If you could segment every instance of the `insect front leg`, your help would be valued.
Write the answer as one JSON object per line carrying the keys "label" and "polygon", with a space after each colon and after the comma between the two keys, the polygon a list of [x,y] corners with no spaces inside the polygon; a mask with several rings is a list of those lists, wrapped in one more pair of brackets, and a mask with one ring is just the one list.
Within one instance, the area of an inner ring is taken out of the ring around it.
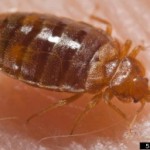
{"label": "insect front leg", "polygon": [[68,104],[76,100],[84,94],[82,93],[78,94],[76,94],[68,98],[60,100],[57,102],[53,104],[51,104],[47,107],[36,113],[29,117],[26,121],[26,123],[28,123],[33,119],[36,117],[40,116],[49,111],[58,107],[60,107]]}
{"label": "insect front leg", "polygon": [[74,132],[76,128],[87,113],[92,109],[98,104],[102,97],[102,93],[95,95],[90,101],[85,108],[79,115],[76,119],[74,124],[71,130],[70,134],[71,136]]}
{"label": "insect front leg", "polygon": [[109,108],[111,108],[120,115],[123,119],[127,120],[127,118],[125,114],[115,105],[111,102],[111,101],[113,97],[113,95],[109,89],[106,89],[103,94],[103,98],[105,103],[111,107]]}
{"label": "insect front leg", "polygon": [[145,100],[141,100],[143,101],[140,101],[141,105],[137,111],[136,112],[129,126],[129,128],[130,130],[133,126],[137,118],[137,117],[139,114],[143,109],[145,105]]}

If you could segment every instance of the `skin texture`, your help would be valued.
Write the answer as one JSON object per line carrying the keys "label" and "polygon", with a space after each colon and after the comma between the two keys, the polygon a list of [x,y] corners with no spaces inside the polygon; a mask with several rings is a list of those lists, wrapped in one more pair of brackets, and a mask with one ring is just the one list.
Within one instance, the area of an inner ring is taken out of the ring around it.
{"label": "skin texture", "polygon": [[[66,149],[103,149],[112,149],[112,147],[118,149],[138,149],[139,141],[148,141],[148,135],[150,135],[149,124],[149,106],[148,102],[142,113],[138,117],[135,126],[133,126],[132,134],[127,134],[128,123],[115,112],[106,105],[103,101],[86,116],[76,130],[74,136],[68,136],[75,118],[84,108],[84,107],[92,96],[88,94],[79,99],[75,102],[67,106],[52,111],[45,114],[41,117],[36,118],[29,123],[31,124],[25,124],[26,119],[31,115],[59,99],[68,97],[72,94],[64,93],[57,93],[53,91],[49,91],[32,87],[9,77],[2,73],[0,73],[0,88],[1,92],[0,97],[0,118],[1,116],[0,125],[1,138],[0,141],[1,147],[8,149]],[[146,74],[149,79],[148,65],[149,63],[149,37],[150,33],[149,10],[149,0],[138,1],[134,0],[130,2],[117,0],[111,2],[108,0],[103,0],[99,1],[93,0],[92,2],[87,0],[81,1],[75,0],[71,2],[66,0],[62,0],[56,1],[52,0],[48,0],[41,4],[41,1],[34,0],[28,1],[17,1],[5,0],[0,3],[1,8],[1,12],[5,12],[17,10],[18,11],[23,11],[49,13],[61,16],[69,17],[78,20],[82,20],[99,27],[106,27],[98,22],[91,20],[88,16],[91,14],[104,18],[111,22],[113,26],[113,36],[118,38],[122,42],[129,38],[133,41],[133,47],[140,43],[147,47],[143,53],[142,51],[138,57],[142,62],[146,69]],[[114,98],[113,103],[123,111],[127,116],[131,120],[138,107],[141,105],[137,104],[126,104],[119,102]],[[95,4],[99,6],[95,12]]]}

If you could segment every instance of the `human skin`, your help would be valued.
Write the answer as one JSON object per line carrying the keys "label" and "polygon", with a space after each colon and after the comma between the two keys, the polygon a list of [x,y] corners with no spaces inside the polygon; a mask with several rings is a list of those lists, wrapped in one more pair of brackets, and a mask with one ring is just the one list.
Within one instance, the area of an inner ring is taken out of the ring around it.
{"label": "human skin", "polygon": [[[128,122],[121,117],[101,100],[99,104],[94,109],[89,112],[78,126],[72,136],[68,135],[76,117],[84,108],[92,96],[93,95],[86,94],[75,102],[66,106],[54,110],[46,113],[41,116],[34,119],[28,124],[26,124],[26,119],[33,114],[53,103],[60,99],[68,97],[73,94],[67,93],[60,93],[33,87],[22,82],[12,78],[1,72],[0,75],[0,132],[0,147],[6,149],[14,149],[18,150],[23,149],[54,149],[93,149],[91,150],[100,149],[138,149],[139,142],[145,141],[149,141],[150,130],[150,126],[148,121],[150,117],[148,114],[150,105],[147,103],[145,108],[139,115],[134,125],[131,132],[128,132]],[[1,12],[17,11],[30,12],[37,12],[41,13],[54,14],[58,16],[68,17],[78,21],[84,21],[96,27],[103,27],[105,30],[105,25],[91,19],[89,14],[94,14],[95,16],[104,18],[112,23],[113,29],[112,37],[117,38],[122,43],[127,39],[131,39],[133,42],[133,47],[140,44],[146,46],[145,50],[139,54],[138,58],[146,68],[146,77],[150,79],[148,63],[149,65],[149,55],[150,47],[149,43],[150,33],[150,23],[149,19],[150,15],[150,9],[149,11],[150,2],[146,0],[139,1],[135,0],[130,1],[122,0],[112,0],[114,1],[106,0],[92,0],[94,1],[86,0],[81,1],[77,0],[72,1],[66,0],[45,0],[44,2],[39,0],[31,0],[21,1],[17,0],[13,1],[10,0],[0,1]],[[131,121],[140,105],[139,103],[135,104],[134,103],[126,104],[114,99],[113,103],[123,111]]]}

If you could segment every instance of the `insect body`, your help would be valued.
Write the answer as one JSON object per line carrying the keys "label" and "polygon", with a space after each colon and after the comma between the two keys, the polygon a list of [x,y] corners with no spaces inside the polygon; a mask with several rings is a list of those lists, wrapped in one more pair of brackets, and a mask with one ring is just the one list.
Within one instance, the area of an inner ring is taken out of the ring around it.
{"label": "insect body", "polygon": [[81,119],[86,111],[88,111],[96,105],[102,97],[108,104],[123,116],[125,115],[110,102],[113,96],[115,96],[120,100],[124,102],[132,101],[135,102],[141,102],[143,108],[145,100],[147,102],[149,93],[148,88],[148,79],[143,76],[145,76],[143,66],[135,57],[140,47],[135,48],[129,55],[128,52],[131,43],[128,39],[123,46],[119,47],[116,40],[115,40],[103,30],[81,22],[76,22],[69,19],[31,13],[14,13],[12,14],[4,14],[0,16],[0,64],[2,71],[20,80],[32,85],[53,90],[76,93],[75,95],[65,100],[61,100],[29,118],[28,121],[32,118],[50,109],[67,104],[75,100],[83,94],[81,93],[93,93],[94,97],[85,109],[83,113],[79,115],[71,133],[73,132],[77,124]]}
{"label": "insect body", "polygon": [[[110,41],[109,37],[102,31],[99,31],[92,27],[86,24],[82,23],[76,23],[71,20],[67,19],[62,19],[52,16],[48,16],[33,14],[13,14],[5,17],[1,22],[1,39],[0,43],[1,47],[1,60],[2,70],[15,77],[28,83],[43,87],[61,91],[78,92],[82,92],[92,90],[94,90],[94,87],[92,87],[87,83],[88,73],[90,70],[91,63],[95,61],[93,58],[98,59],[95,55],[99,48],[104,45]],[[114,51],[114,55],[117,55],[117,51]]]}

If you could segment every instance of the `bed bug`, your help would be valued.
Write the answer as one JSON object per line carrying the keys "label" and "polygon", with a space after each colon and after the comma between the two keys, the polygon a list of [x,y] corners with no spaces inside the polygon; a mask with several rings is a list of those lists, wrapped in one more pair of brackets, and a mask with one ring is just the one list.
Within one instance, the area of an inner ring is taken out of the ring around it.
{"label": "bed bug", "polygon": [[78,116],[72,129],[71,134],[73,133],[76,127],[83,117],[85,113],[95,107],[101,99],[102,99],[117,112],[123,117],[126,118],[123,112],[110,102],[114,96],[123,102],[141,102],[141,106],[137,111],[133,120],[135,120],[138,114],[144,106],[145,102],[149,102],[148,80],[145,76],[145,70],[142,64],[136,58],[137,54],[144,47],[140,46],[135,47],[129,54],[129,52],[131,45],[131,41],[127,40],[122,46],[119,41],[111,37],[111,25],[103,19],[92,16],[90,17],[107,25],[107,29],[105,30],[94,27],[86,23],[74,21],[70,19],[48,15],[33,13],[13,13],[9,14],[4,14],[0,15],[0,66],[2,71],[11,76],[28,84],[42,88],[58,91],[75,93],[72,97],[60,100],[28,118],[28,122],[33,118],[42,114],[51,109],[71,103],[80,97],[85,93],[89,93],[93,94],[93,97],[87,105],[82,113]]}

